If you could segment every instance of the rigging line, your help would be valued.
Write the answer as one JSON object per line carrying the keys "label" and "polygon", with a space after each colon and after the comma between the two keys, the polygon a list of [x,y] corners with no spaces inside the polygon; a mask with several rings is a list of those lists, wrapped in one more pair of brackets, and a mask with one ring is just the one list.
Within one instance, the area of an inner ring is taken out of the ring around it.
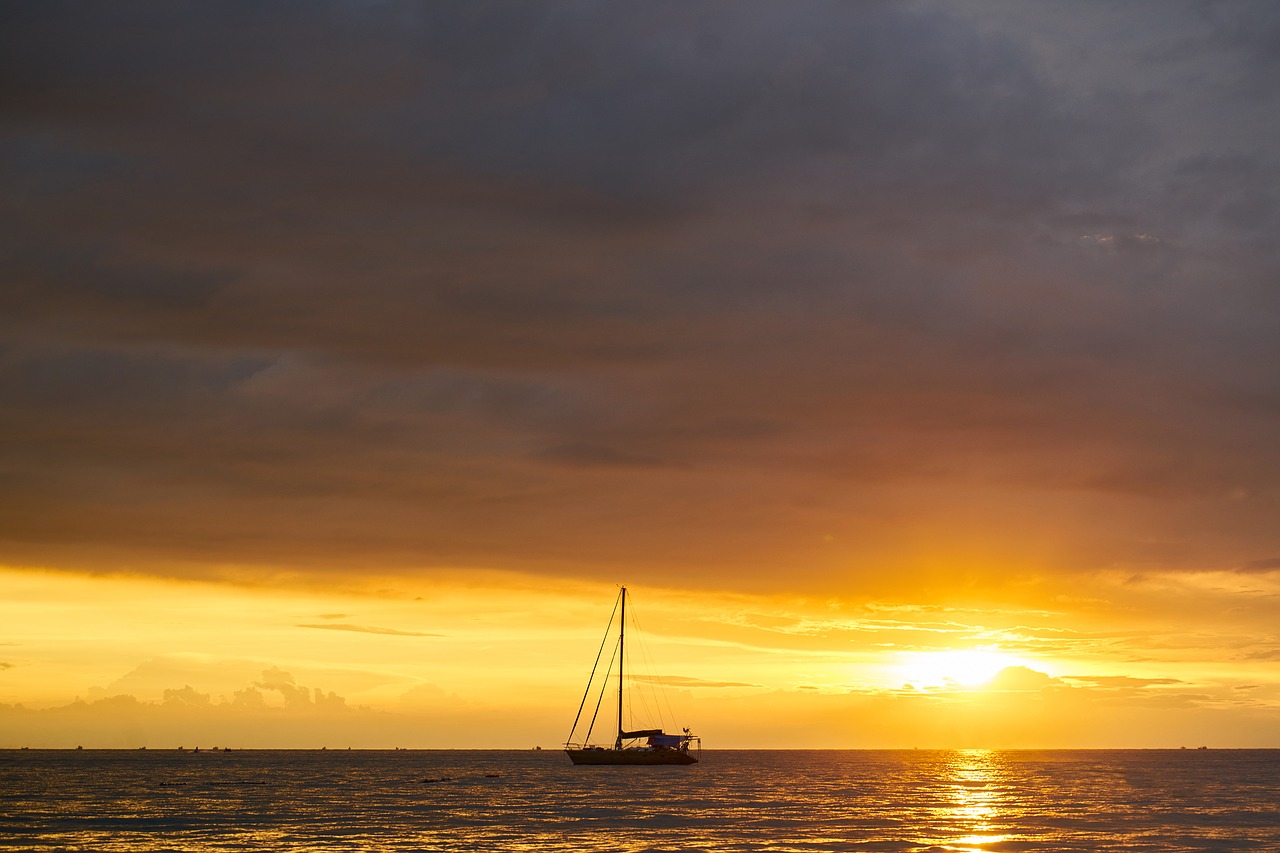
{"label": "rigging line", "polygon": [[[629,728],[634,729],[639,727],[637,720],[645,721],[647,717],[636,716],[635,707],[635,697],[638,692],[637,669],[633,664],[632,650],[636,644],[634,639],[632,644],[628,647],[627,652],[629,677],[632,679],[633,685],[632,689],[626,693],[627,711],[630,722]],[[638,637],[633,630],[633,637]],[[644,696],[640,696],[642,703]],[[634,627],[634,616],[633,618],[633,629]]]}
{"label": "rigging line", "polygon": [[665,684],[660,682],[659,685],[661,687],[660,694],[665,705],[673,727],[678,727],[679,721],[675,714],[670,702],[669,695],[665,688]]}
{"label": "rigging line", "polygon": [[[628,648],[628,667],[631,674],[632,688],[627,694],[627,708],[631,721],[631,729],[650,727],[654,717],[649,708],[644,691],[645,673],[651,671],[651,665],[645,670],[646,657],[644,653],[645,639],[640,631],[634,604],[628,614],[631,621],[633,642]],[[640,650],[639,654],[640,666],[634,665],[637,646]],[[638,695],[642,713],[637,715],[635,707]]]}
{"label": "rigging line", "polygon": [[678,719],[673,710],[670,700],[670,695],[666,688],[666,682],[662,676],[655,679],[656,688],[655,704],[659,696],[666,709],[669,718],[674,728],[678,725]]}
{"label": "rigging line", "polygon": [[[647,638],[641,630],[633,609],[632,623],[637,641],[634,645],[638,647],[641,664],[639,669],[643,671],[642,675],[633,675],[634,688],[631,697],[638,695],[646,727],[651,727],[655,719],[661,728],[665,722],[662,718],[660,706],[655,701],[651,707],[650,701],[653,697],[654,687],[653,688],[654,668],[651,656],[648,651]],[[633,673],[637,671],[637,667],[633,667]],[[634,716],[634,705],[631,710]]]}
{"label": "rigging line", "polygon": [[[638,618],[633,615],[633,623],[636,628],[636,633],[640,639],[640,647],[650,678],[648,686],[655,708],[655,715],[664,726],[668,718],[675,727],[677,718],[670,703],[670,699],[665,688],[665,683],[662,677],[657,675],[657,669],[654,664],[646,633],[641,630],[638,624]],[[667,717],[663,717],[663,705],[666,706]]]}
{"label": "rigging line", "polygon": [[648,705],[648,701],[652,700],[654,709],[651,713],[656,717],[661,727],[665,728],[666,720],[663,716],[661,703],[658,701],[661,684],[656,667],[653,662],[652,656],[648,641],[647,635],[641,632],[637,620],[637,633],[641,635],[643,639],[639,649],[647,667],[648,681],[646,686],[648,695],[645,699],[646,709]]}
{"label": "rigging line", "polygon": [[[636,620],[636,633],[640,635],[640,652],[645,658],[645,665],[649,667],[650,680],[649,685],[649,692],[652,696],[655,709],[655,714],[661,722],[671,721],[671,725],[675,726],[677,721],[676,712],[671,706],[671,696],[668,692],[668,684],[666,678],[658,673],[658,667],[653,664],[653,652],[649,645],[648,633],[640,630],[639,620]],[[667,707],[667,717],[662,716],[663,706]]]}
{"label": "rigging line", "polygon": [[589,694],[603,649],[608,639],[614,616],[616,613],[621,594],[615,603],[593,666],[591,674],[571,730],[568,740],[572,741],[573,735],[580,720],[582,712]]}
{"label": "rigging line", "polygon": [[615,654],[611,654],[607,671],[603,681],[600,693],[593,713],[592,720],[583,743],[584,746],[590,742],[590,737],[595,724],[605,691],[608,687],[608,680],[612,670],[613,661],[617,656],[617,646],[615,643]]}

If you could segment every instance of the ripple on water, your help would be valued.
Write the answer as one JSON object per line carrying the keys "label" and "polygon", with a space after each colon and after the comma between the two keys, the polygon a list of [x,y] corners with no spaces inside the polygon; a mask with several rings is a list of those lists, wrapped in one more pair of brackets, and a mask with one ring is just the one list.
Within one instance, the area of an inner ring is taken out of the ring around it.
{"label": "ripple on water", "polygon": [[559,752],[243,751],[206,756],[166,751],[28,751],[0,753],[0,848],[31,850],[264,850],[768,851],[774,853],[825,851],[1058,850],[1178,851],[1280,849],[1280,751],[1097,751],[1036,752],[962,751],[705,751],[702,764],[686,768],[573,767]]}

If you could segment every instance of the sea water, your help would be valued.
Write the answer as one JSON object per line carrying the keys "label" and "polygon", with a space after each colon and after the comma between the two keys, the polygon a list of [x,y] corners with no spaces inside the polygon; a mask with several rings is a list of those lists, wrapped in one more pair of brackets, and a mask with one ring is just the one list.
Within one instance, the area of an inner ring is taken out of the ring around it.
{"label": "sea water", "polygon": [[28,850],[160,851],[329,850],[450,851],[793,851],[1054,850],[1125,851],[1280,850],[1280,751],[1177,750],[1173,751],[704,751],[702,763],[689,767],[576,767],[560,751],[66,751],[0,750],[0,848]]}

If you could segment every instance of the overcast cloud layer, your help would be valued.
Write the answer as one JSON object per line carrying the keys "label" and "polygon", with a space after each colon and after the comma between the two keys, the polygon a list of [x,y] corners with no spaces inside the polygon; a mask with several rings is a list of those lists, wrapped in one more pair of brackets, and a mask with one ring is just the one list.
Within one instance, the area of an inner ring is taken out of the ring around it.
{"label": "overcast cloud layer", "polygon": [[1106,568],[1271,571],[1280,561],[1280,205],[1280,11],[1271,3],[996,4],[724,3],[9,4],[0,23],[4,176],[0,321],[0,563],[199,574],[236,564],[300,570],[483,567],[757,587],[864,588],[947,574],[954,559],[970,574],[1077,572]]}

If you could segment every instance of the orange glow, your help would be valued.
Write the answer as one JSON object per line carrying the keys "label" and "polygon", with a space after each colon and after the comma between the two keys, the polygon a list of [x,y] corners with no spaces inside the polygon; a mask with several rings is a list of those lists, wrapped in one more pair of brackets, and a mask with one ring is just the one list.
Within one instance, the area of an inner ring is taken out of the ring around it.
{"label": "orange glow", "polygon": [[918,689],[940,687],[950,684],[972,687],[988,683],[1002,670],[1008,667],[1028,665],[1024,659],[1000,651],[994,648],[967,649],[904,653],[898,669],[902,682]]}
{"label": "orange glow", "polygon": [[[558,584],[514,574],[437,575],[429,579],[373,578],[341,588],[182,581],[0,569],[0,746],[164,746],[217,741],[231,746],[516,747],[557,743],[565,736],[615,591],[611,584]],[[1153,613],[1145,625],[1092,603],[1042,611],[922,606],[918,604],[681,591],[630,585],[649,658],[676,712],[715,747],[894,747],[1177,746],[1217,730],[1223,745],[1265,742],[1280,701],[1280,676],[1246,653],[1233,662],[1216,661],[1215,637],[1206,626],[1195,634],[1203,644],[1173,646]],[[1193,588],[1201,607],[1235,605],[1242,619],[1232,630],[1251,631],[1240,591]],[[1178,637],[1193,636],[1194,614],[1176,601],[1170,608]],[[1101,578],[1097,593],[1118,596],[1133,585],[1107,587]]]}
{"label": "orange glow", "polygon": [[[153,4],[120,20],[107,2],[5,16],[5,205],[12,213],[0,264],[0,745],[173,743],[216,733],[233,744],[512,747],[563,742],[618,584],[631,589],[656,672],[708,747],[1280,746],[1280,295],[1275,237],[1280,161],[1265,69],[1278,57],[1272,4],[976,3],[715,4],[357,4],[299,25],[281,4],[221,4],[191,20],[177,4]],[[266,33],[290,33],[286,59]]]}

